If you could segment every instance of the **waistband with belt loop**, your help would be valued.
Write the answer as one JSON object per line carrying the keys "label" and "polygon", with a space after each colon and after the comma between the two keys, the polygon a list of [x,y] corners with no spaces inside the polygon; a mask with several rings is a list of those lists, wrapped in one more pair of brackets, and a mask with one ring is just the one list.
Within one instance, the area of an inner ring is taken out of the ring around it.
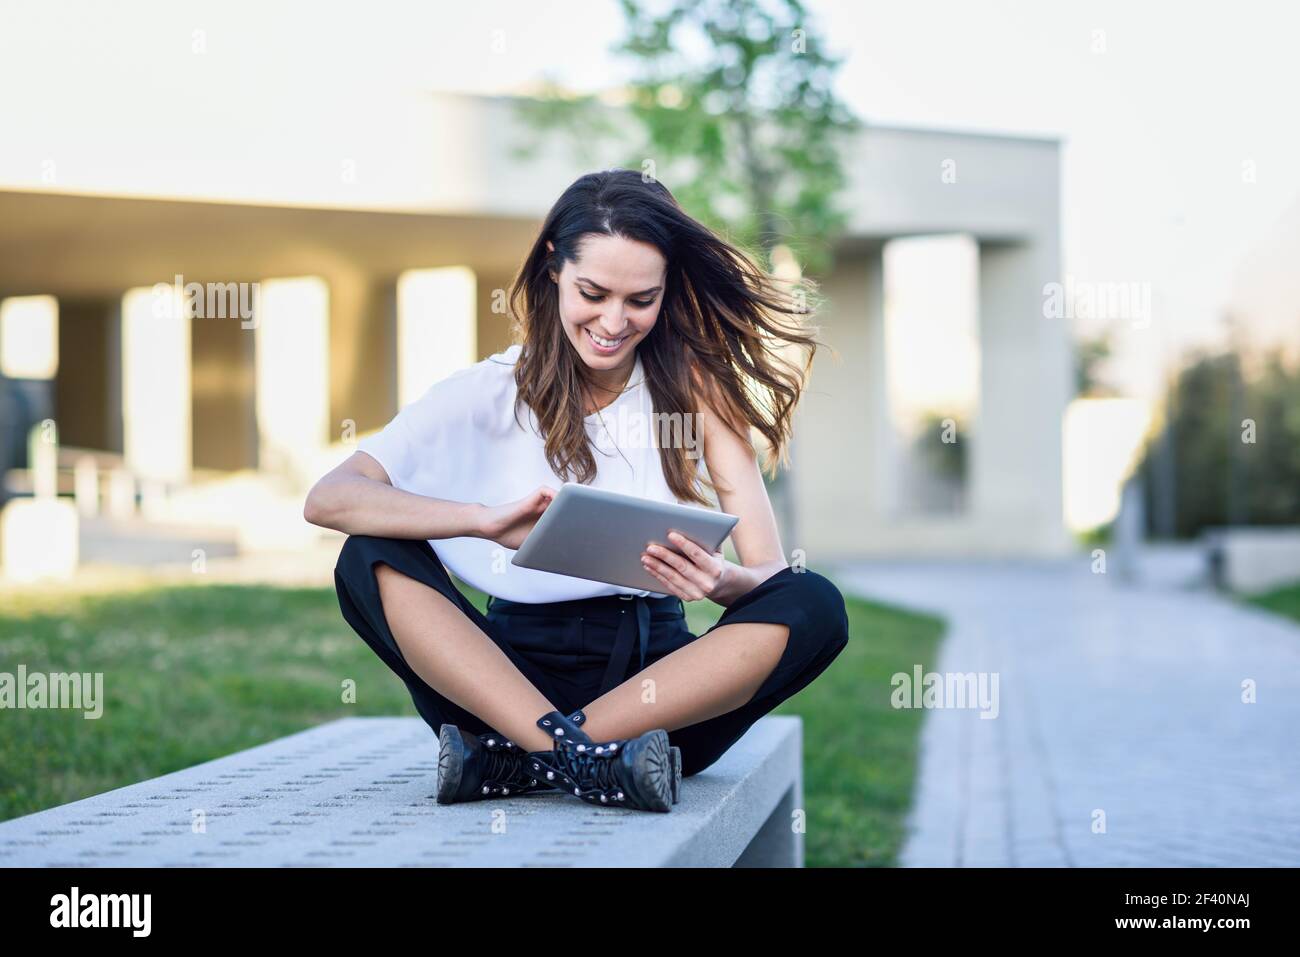
{"label": "waistband with belt loop", "polygon": [[633,646],[639,646],[639,671],[644,669],[652,620],[669,620],[684,617],[684,609],[680,598],[670,595],[659,598],[644,596],[619,595],[546,603],[523,603],[490,597],[487,610],[507,614],[546,616],[584,616],[589,617],[620,616],[614,642],[598,695],[603,695],[626,679]]}

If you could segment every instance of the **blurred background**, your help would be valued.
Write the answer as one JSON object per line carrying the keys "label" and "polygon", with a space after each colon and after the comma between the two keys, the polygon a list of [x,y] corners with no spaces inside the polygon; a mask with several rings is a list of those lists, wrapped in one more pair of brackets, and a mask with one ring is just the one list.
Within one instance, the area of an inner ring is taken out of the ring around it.
{"label": "blurred background", "polygon": [[870,554],[1061,555],[1111,531],[1130,476],[1136,533],[1146,540],[1193,542],[1212,528],[1295,525],[1300,505],[1297,358],[1300,133],[1285,118],[1291,66],[1263,18],[1228,25],[1169,5],[1072,7],[851,4],[713,4],[675,11],[679,34],[665,45],[650,27],[672,4],[492,4],[448,18],[435,7],[378,4],[364,17],[305,16],[303,6],[138,4],[127,18],[92,3],[4,4],[0,241],[0,432],[6,579],[67,576],[94,565],[152,567],[317,549],[319,533],[301,522],[300,500],[312,481],[431,382],[510,343],[502,296],[548,205],[582,171],[622,164],[657,174],[692,213],[743,241],[773,268],[817,280],[828,298],[819,320],[837,357],[819,360],[787,476],[775,484],[787,545],[827,561]]}
{"label": "blurred background", "polygon": [[[1081,568],[1133,586],[1160,584],[1257,596],[1295,614],[1300,571],[1300,129],[1294,118],[1296,13],[1283,3],[1238,4],[761,2],[490,2],[464,7],[378,2],[344,11],[302,3],[2,3],[0,32],[0,546],[11,653],[47,649],[30,611],[161,583],[328,587],[341,537],[305,524],[301,502],[310,484],[433,382],[511,343],[503,296],[547,209],[578,174],[619,165],[659,177],[692,214],[733,238],[780,275],[813,279],[826,301],[816,320],[833,352],[820,353],[797,421],[791,468],[771,484],[789,559],[837,570],[871,594],[872,570],[915,562]],[[94,631],[93,621],[49,618],[50,635]]]}

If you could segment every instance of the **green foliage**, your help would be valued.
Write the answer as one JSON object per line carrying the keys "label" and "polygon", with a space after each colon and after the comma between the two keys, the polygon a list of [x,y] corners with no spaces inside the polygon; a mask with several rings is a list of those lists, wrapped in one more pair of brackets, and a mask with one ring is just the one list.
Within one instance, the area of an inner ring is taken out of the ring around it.
{"label": "green foliage", "polygon": [[[416,714],[404,687],[340,619],[337,598],[328,590],[212,585],[98,595],[8,598],[0,612],[0,670],[12,672],[22,663],[31,672],[103,672],[103,716],[88,721],[79,710],[2,711],[5,732],[0,737],[0,819],[78,799],[199,763],[341,717],[371,714]],[[348,678],[358,683],[356,704],[343,703],[342,682]]]}
{"label": "green foliage", "polygon": [[1113,521],[1074,534],[1075,538],[1081,547],[1089,549],[1107,546],[1113,540],[1114,525]]}
{"label": "green foliage", "polygon": [[1243,596],[1244,600],[1265,609],[1300,622],[1300,582],[1255,595]]}
{"label": "green foliage", "polygon": [[906,818],[913,801],[923,709],[895,709],[890,702],[893,674],[910,672],[917,663],[927,671],[935,668],[942,623],[937,619],[869,602],[847,600],[851,638],[843,653],[819,679],[774,711],[802,715],[805,735],[805,802],[807,813],[806,853],[808,866],[894,866],[905,837]]}
{"label": "green foliage", "polygon": [[[944,478],[959,479],[965,475],[967,457],[966,448],[967,424],[956,416],[940,411],[928,411],[923,414],[914,439],[914,447],[921,461],[935,474]],[[954,423],[952,441],[943,441],[947,430],[946,422],[951,419]]]}
{"label": "green foliage", "polygon": [[1289,367],[1278,350],[1262,356],[1256,373],[1245,376],[1241,356],[1235,353],[1196,356],[1181,372],[1167,392],[1163,430],[1150,436],[1138,466],[1147,498],[1148,515],[1156,515],[1170,484],[1162,480],[1162,467],[1172,472],[1172,534],[1178,538],[1194,536],[1207,527],[1231,524],[1272,525],[1300,523],[1300,369]]}
{"label": "green foliage", "polygon": [[[803,4],[795,0],[680,0],[652,13],[640,0],[621,0],[628,32],[616,51],[635,61],[637,78],[629,85],[627,107],[639,131],[640,141],[629,145],[621,128],[595,97],[563,97],[549,83],[538,98],[519,102],[519,118],[535,131],[564,135],[587,165],[593,155],[618,156],[612,164],[637,169],[668,184],[684,210],[742,247],[770,252],[778,243],[788,246],[808,272],[824,272],[830,266],[832,238],[843,229],[847,215],[833,201],[847,180],[840,161],[841,143],[861,126],[834,94],[831,81],[842,60],[827,55]],[[612,154],[601,145],[612,138],[620,138]],[[519,155],[532,155],[535,144],[520,148]]]}
{"label": "green foliage", "polygon": [[1115,390],[1102,380],[1101,370],[1113,354],[1112,332],[1108,330],[1093,337],[1079,340],[1075,347],[1075,363],[1076,393],[1081,396],[1097,397],[1115,394]]}

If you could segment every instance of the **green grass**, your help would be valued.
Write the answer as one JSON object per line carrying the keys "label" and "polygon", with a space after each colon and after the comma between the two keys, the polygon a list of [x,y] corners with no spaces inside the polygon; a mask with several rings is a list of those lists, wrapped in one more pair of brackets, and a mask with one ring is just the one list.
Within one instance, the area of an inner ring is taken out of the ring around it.
{"label": "green grass", "polygon": [[[0,605],[0,672],[16,673],[19,663],[29,672],[103,672],[103,715],[87,720],[79,710],[0,710],[0,820],[32,812],[184,768],[341,717],[364,715],[417,715],[405,688],[342,620],[333,590],[214,585],[138,589],[119,593],[9,596]],[[819,679],[774,712],[802,715],[805,722],[806,862],[811,866],[889,865],[895,860],[912,791],[921,712],[891,709],[889,676],[918,664],[931,668],[942,627],[938,621],[850,599],[851,642]],[[687,604],[691,628],[697,635],[716,621],[723,609],[708,602]],[[356,704],[343,702],[343,682],[356,681]],[[467,587],[464,591],[481,610],[487,597]]]}
{"label": "green grass", "polygon": [[1275,613],[1300,621],[1300,581],[1293,584],[1258,594],[1242,596],[1244,600]]}

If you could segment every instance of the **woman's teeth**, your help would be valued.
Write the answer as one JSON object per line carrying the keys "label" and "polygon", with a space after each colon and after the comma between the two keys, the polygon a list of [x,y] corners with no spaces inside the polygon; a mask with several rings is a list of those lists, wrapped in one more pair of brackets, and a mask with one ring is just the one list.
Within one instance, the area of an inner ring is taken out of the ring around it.
{"label": "woman's teeth", "polygon": [[604,348],[613,348],[620,344],[627,336],[616,339],[606,339],[595,334],[586,329],[587,334],[591,337],[594,342]]}

